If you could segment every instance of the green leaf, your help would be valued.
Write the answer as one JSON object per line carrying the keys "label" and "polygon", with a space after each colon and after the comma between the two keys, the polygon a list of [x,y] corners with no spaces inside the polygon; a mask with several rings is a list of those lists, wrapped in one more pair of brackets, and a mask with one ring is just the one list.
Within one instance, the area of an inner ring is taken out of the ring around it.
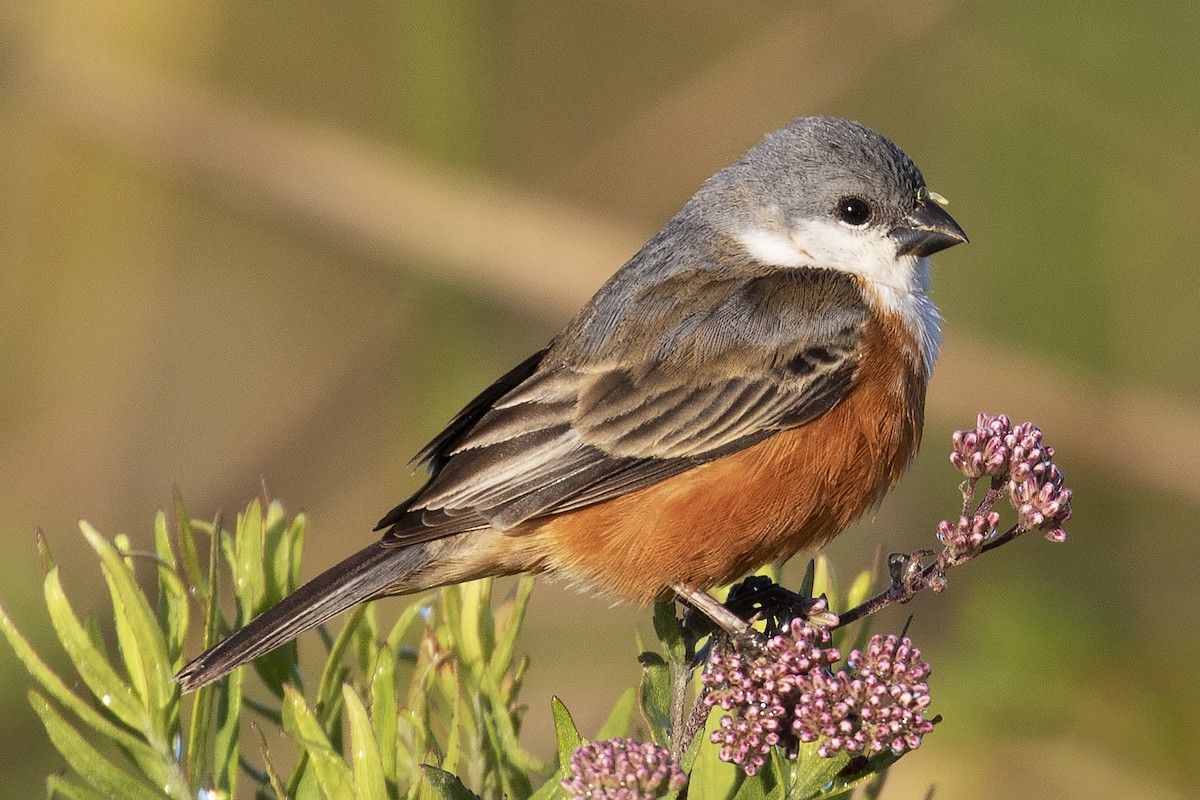
{"label": "green leaf", "polygon": [[432,790],[432,796],[441,800],[479,800],[478,796],[466,788],[458,777],[448,772],[429,765],[422,765],[422,785]]}
{"label": "green leaf", "polygon": [[342,659],[352,640],[356,629],[363,622],[365,611],[365,605],[359,605],[353,611],[331,646],[329,655],[325,664],[320,681],[317,696],[317,706],[324,706],[334,701],[341,683]]}
{"label": "green leaf", "polygon": [[51,620],[61,643],[80,676],[97,699],[123,722],[136,730],[142,731],[151,728],[148,712],[131,689],[112,668],[104,654],[98,650],[74,613],[59,581],[58,567],[53,567],[44,578],[44,593]]}
{"label": "green leaf", "polygon": [[188,581],[202,600],[206,600],[210,597],[211,585],[204,577],[205,573],[200,566],[195,538],[191,521],[187,513],[181,493],[177,487],[174,491],[174,506],[176,523],[179,529],[182,559],[185,573]]}
{"label": "green leaf", "polygon": [[673,696],[671,675],[668,665],[658,653],[644,652],[638,657],[643,669],[639,698],[640,707],[654,742],[662,746],[669,746],[671,738],[671,704]]}
{"label": "green leaf", "polygon": [[673,665],[683,665],[687,658],[682,629],[676,614],[676,609],[674,601],[654,603],[653,624],[657,637],[663,645],[667,660]]}
{"label": "green leaf", "polygon": [[253,728],[259,739],[259,751],[262,758],[267,780],[275,794],[275,798],[287,798],[288,796],[282,779],[270,756],[269,749],[265,736],[259,726],[254,723]]}
{"label": "green leaf", "polygon": [[44,662],[15,626],[4,607],[0,604],[0,627],[16,655],[32,676],[52,698],[90,727],[103,738],[111,740],[124,750],[146,775],[155,776],[162,775],[162,755],[143,740],[115,724],[70,690],[57,674]]}
{"label": "green leaf", "polygon": [[[788,796],[799,799],[822,797],[822,790],[830,785],[850,761],[850,756],[841,752],[830,758],[823,758],[817,755],[818,742],[800,744],[798,757],[793,761],[786,762],[785,782],[788,788]],[[837,792],[841,791],[846,787],[841,787]]]}
{"label": "green leaf", "polygon": [[561,783],[566,774],[561,768],[553,774],[547,781],[528,798],[528,800],[547,800],[570,797],[562,787]]}
{"label": "green leaf", "polygon": [[131,570],[112,544],[86,522],[80,522],[80,529],[90,545],[100,557],[102,569],[112,599],[117,632],[127,670],[134,688],[141,697],[152,723],[147,733],[152,745],[162,746],[172,738],[170,734],[177,714],[178,687],[174,682],[163,633]]}
{"label": "green leaf", "polygon": [[215,788],[228,792],[230,797],[235,797],[239,770],[241,706],[244,671],[239,669],[232,672],[224,681],[224,691],[218,695],[215,711],[217,726],[212,748],[213,768],[214,773],[213,780]]}
{"label": "green leaf", "polygon": [[[697,735],[693,748],[684,758],[682,766],[689,776],[688,793],[689,800],[729,800],[735,796],[745,779],[744,773],[738,768],[719,759],[719,748],[710,742],[712,733],[719,728],[720,720],[726,713],[718,707],[714,707],[708,715],[703,732]],[[688,763],[689,756],[693,761]]]}
{"label": "green leaf", "polygon": [[138,780],[136,776],[120,768],[93,748],[58,712],[37,690],[29,690],[29,701],[40,718],[52,742],[74,771],[90,783],[97,790],[108,797],[118,797],[128,800],[161,800],[162,795]]}
{"label": "green leaf", "polygon": [[490,577],[458,584],[457,588],[461,603],[457,641],[460,660],[474,673],[485,669],[495,645],[494,621],[491,612],[491,595],[494,581]]}
{"label": "green leaf", "polygon": [[159,628],[166,632],[166,641],[168,649],[168,661],[173,672],[182,667],[182,650],[189,622],[189,607],[186,589],[177,571],[178,566],[168,533],[165,513],[160,511],[155,518],[155,549],[158,561],[157,565],[159,586],[157,617]]}
{"label": "green leaf", "polygon": [[[812,795],[812,800],[831,800],[836,797],[846,796],[856,787],[874,778],[884,772],[901,757],[886,749],[884,752],[871,757],[861,770],[848,775],[842,774],[850,760],[849,756],[840,753],[836,759],[826,759],[832,761],[840,761],[840,766],[834,774],[828,787]],[[809,745],[815,749],[816,744]]]}
{"label": "green leaf", "polygon": [[402,642],[409,629],[419,616],[427,617],[432,601],[431,596],[426,595],[414,600],[402,612],[388,635],[386,643],[393,653],[398,655],[402,648]]}
{"label": "green leaf", "polygon": [[264,551],[263,516],[260,502],[256,498],[243,514],[239,514],[233,542],[233,557],[231,561],[233,568],[235,593],[239,607],[239,626],[244,626],[265,609],[265,579],[262,561]]}
{"label": "green leaf", "polygon": [[551,707],[557,742],[558,763],[561,769],[565,769],[570,762],[571,755],[582,743],[582,738],[568,709],[558,697],[552,697]]}
{"label": "green leaf", "polygon": [[[209,776],[212,754],[208,746],[212,733],[218,698],[218,686],[221,682],[200,687],[194,694],[187,749],[187,762],[192,780]],[[207,579],[203,582],[209,589],[208,593],[203,595],[204,609],[204,648],[214,646],[218,638],[219,616],[217,597],[219,587],[221,530],[219,524],[214,527],[210,540],[209,567]],[[186,537],[184,543],[185,560],[189,547]],[[176,510],[182,515],[182,500]],[[190,546],[195,558],[194,540]],[[190,539],[190,524],[186,528]],[[198,571],[192,580],[199,577]]]}
{"label": "green leaf", "polygon": [[604,740],[627,735],[637,699],[635,688],[631,687],[625,690],[618,699],[609,716],[596,735],[596,740]]}
{"label": "green leaf", "polygon": [[[260,506],[252,505],[246,514],[243,529],[252,544],[255,540],[261,550],[250,564],[243,565],[242,574],[261,594],[256,595],[254,613],[260,613],[281,600],[295,588],[294,574],[302,546],[304,523],[300,516],[289,525],[280,504],[272,501],[267,506],[264,518]],[[298,668],[298,645],[292,640],[257,658],[253,664],[254,670],[277,697],[282,697],[283,685],[287,683],[301,684]],[[254,556],[253,546],[247,545],[245,552],[239,554],[239,558]]]}
{"label": "green leaf", "polygon": [[499,633],[489,666],[492,673],[499,680],[507,673],[512,664],[517,640],[522,629],[528,606],[536,581],[531,577],[524,577],[518,581],[510,615]]}
{"label": "green leaf", "polygon": [[383,766],[371,722],[363,703],[357,693],[346,683],[342,688],[344,701],[348,716],[351,744],[354,797],[360,800],[387,800],[387,791]]}
{"label": "green leaf", "polygon": [[371,711],[375,738],[380,750],[383,772],[386,779],[394,785],[397,781],[397,767],[398,706],[395,691],[396,658],[393,649],[385,643],[380,646],[376,656],[376,662],[370,675]]}
{"label": "green leaf", "polygon": [[799,594],[804,597],[814,597],[815,571],[815,561],[810,559],[806,566],[804,575],[802,579]]}
{"label": "green leaf", "polygon": [[69,800],[112,800],[104,795],[86,786],[72,783],[59,775],[50,775],[47,779],[48,796],[61,795]]}
{"label": "green leaf", "polygon": [[835,578],[827,556],[820,554],[814,558],[815,565],[812,597],[818,597],[824,594],[834,602],[838,596]]}
{"label": "green leaf", "polygon": [[299,585],[301,561],[307,524],[306,517],[303,513],[295,515],[289,526],[286,535],[289,546],[288,551],[290,559],[288,580],[287,584],[289,593]]}
{"label": "green leaf", "polygon": [[857,575],[847,591],[844,605],[842,610],[853,608],[866,600],[869,594],[873,580],[872,573],[868,570],[864,570]]}
{"label": "green leaf", "polygon": [[44,573],[48,573],[56,564],[46,538],[43,530],[40,527],[36,529],[35,539],[41,562]]}
{"label": "green leaf", "polygon": [[289,685],[284,687],[283,721],[284,727],[296,740],[306,753],[319,785],[325,796],[334,800],[353,797],[353,777],[350,769],[340,755],[331,745],[322,727],[297,690]]}
{"label": "green leaf", "polygon": [[479,689],[489,701],[491,713],[486,716],[494,721],[502,750],[500,752],[508,762],[513,764],[526,773],[545,773],[549,768],[525,750],[519,743],[517,731],[512,715],[508,711],[508,706],[494,677],[490,672],[485,671],[480,677]]}

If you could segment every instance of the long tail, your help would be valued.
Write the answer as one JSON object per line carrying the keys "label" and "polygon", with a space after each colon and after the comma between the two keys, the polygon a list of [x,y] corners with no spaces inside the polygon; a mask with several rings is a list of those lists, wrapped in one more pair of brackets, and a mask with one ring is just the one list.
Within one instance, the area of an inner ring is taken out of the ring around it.
{"label": "long tail", "polygon": [[419,590],[422,585],[404,586],[404,578],[417,571],[429,561],[426,544],[416,544],[405,547],[388,547],[375,543],[336,565],[318,576],[189,663],[175,677],[186,693],[219,679],[234,669],[284,644],[300,634],[358,603],[379,595]]}

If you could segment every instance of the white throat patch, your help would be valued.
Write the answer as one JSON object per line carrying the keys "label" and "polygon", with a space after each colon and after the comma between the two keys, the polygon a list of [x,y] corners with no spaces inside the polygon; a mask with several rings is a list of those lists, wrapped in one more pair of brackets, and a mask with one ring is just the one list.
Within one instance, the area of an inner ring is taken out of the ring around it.
{"label": "white throat patch", "polygon": [[940,325],[941,317],[928,295],[930,284],[930,259],[913,256],[897,256],[895,240],[875,229],[855,229],[833,220],[811,220],[798,223],[791,231],[755,229],[736,236],[752,257],[768,265],[783,268],[815,267],[833,269],[860,277],[874,292],[874,299],[887,311],[898,315],[918,343],[927,380],[931,373],[941,342]]}

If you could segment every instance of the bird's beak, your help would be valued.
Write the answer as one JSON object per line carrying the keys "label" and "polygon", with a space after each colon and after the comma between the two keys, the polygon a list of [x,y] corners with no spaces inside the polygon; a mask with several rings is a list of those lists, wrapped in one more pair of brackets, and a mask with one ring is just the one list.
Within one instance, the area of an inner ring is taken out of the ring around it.
{"label": "bird's beak", "polygon": [[946,210],[929,196],[925,195],[919,202],[917,206],[904,220],[902,225],[892,231],[891,235],[898,243],[897,254],[925,257],[954,245],[968,241],[966,234]]}

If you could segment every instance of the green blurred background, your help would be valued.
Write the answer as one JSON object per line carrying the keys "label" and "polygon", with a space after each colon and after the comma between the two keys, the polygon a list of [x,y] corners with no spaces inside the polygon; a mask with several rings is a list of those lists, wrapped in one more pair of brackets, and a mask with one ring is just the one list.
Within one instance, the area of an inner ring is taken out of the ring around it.
{"label": "green blurred background", "polygon": [[[1193,4],[895,2],[882,5],[840,2],[347,0],[341,3],[226,0],[13,0],[0,6],[0,529],[5,549],[2,600],[38,645],[54,650],[42,604],[34,528],[47,532],[76,607],[102,609],[99,573],[74,527],[79,517],[148,545],[152,516],[178,484],[195,516],[237,511],[261,486],[310,518],[308,576],[370,539],[373,522],[419,483],[405,462],[476,389],[535,348],[714,171],[793,115],[836,112],[881,129],[910,152],[973,240],[937,258],[935,296],[947,319],[945,349],[931,389],[925,448],[909,476],[878,512],[828,548],[844,576],[885,552],[929,546],[936,521],[955,512],[955,477],[946,462],[947,436],[983,409],[1041,423],[1077,496],[1067,545],[1022,541],[952,575],[949,591],[887,612],[877,625],[897,629],[914,612],[912,632],[934,666],[935,703],[946,723],[895,770],[885,797],[920,797],[935,783],[940,797],[1187,798],[1200,777],[1200,696],[1191,673],[1200,651],[1193,554],[1200,436],[1196,249],[1200,242],[1200,83],[1195,49],[1200,13]],[[549,694],[561,694],[587,734],[637,672],[633,631],[648,614],[541,585],[530,618],[529,745],[550,754]],[[0,783],[11,798],[41,795],[43,775],[60,764],[25,701],[26,675],[0,647],[0,702],[7,736]]]}

